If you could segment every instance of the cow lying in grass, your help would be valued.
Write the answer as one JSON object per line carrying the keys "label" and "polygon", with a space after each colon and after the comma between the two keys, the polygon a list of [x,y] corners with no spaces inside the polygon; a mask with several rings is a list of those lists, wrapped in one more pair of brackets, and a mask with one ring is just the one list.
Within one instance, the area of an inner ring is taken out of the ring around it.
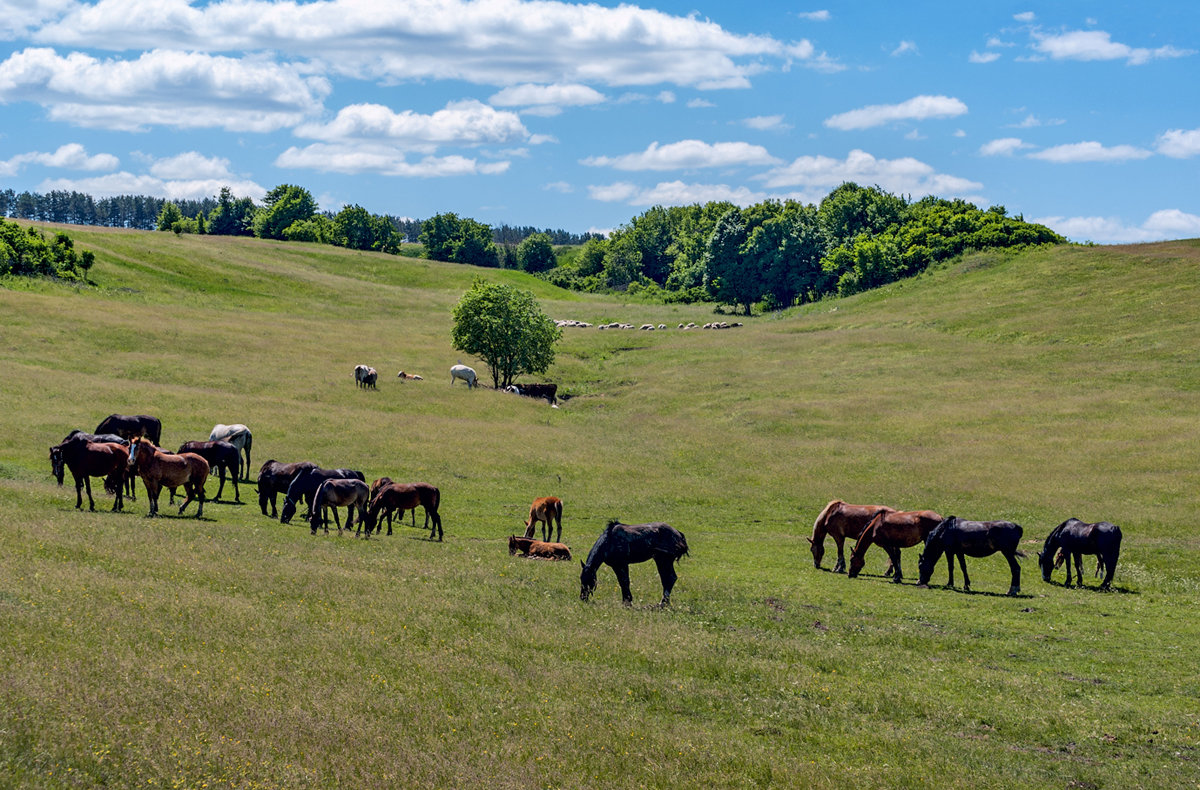
{"label": "cow lying in grass", "polygon": [[519,550],[522,556],[555,560],[571,560],[571,554],[568,546],[564,544],[540,541],[533,539],[511,535],[509,539],[509,553],[514,556]]}

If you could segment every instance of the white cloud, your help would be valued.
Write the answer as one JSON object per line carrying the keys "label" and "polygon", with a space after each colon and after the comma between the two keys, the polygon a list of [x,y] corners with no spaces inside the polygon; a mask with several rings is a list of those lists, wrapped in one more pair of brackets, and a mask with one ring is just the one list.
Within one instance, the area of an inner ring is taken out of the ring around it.
{"label": "white cloud", "polygon": [[1175,158],[1188,158],[1200,154],[1200,128],[1189,130],[1174,129],[1169,130],[1159,137],[1156,147],[1158,153]]}
{"label": "white cloud", "polygon": [[636,185],[626,182],[619,182],[607,185],[588,185],[589,196],[593,199],[605,202],[621,202],[629,199],[638,193],[639,189]]}
{"label": "white cloud", "polygon": [[79,5],[70,13],[36,32],[39,41],[65,46],[130,50],[164,47],[201,52],[269,51],[320,62],[344,75],[389,82],[452,78],[482,85],[515,85],[523,83],[581,83],[620,86],[671,84],[710,88],[748,87],[751,77],[772,61],[806,60],[812,44],[782,41],[766,35],[737,35],[698,15],[679,16],[626,4],[611,7],[546,0],[487,0],[425,0],[419,3],[383,3],[358,0],[229,0],[201,5],[182,0],[101,0],[93,5]]}
{"label": "white cloud", "polygon": [[523,84],[507,87],[490,97],[489,102],[493,105],[501,107],[523,107],[525,114],[548,117],[561,113],[564,107],[574,107],[600,104],[607,100],[606,96],[593,88],[579,84],[562,84],[550,85]]}
{"label": "white cloud", "polygon": [[1027,155],[1031,158],[1058,163],[1101,162],[1116,162],[1147,158],[1153,155],[1151,151],[1128,145],[1121,145],[1106,147],[1095,141],[1086,141],[1077,143],[1055,146]]}
{"label": "white cloud", "polygon": [[574,188],[570,183],[563,181],[557,181],[546,184],[543,188],[545,190],[555,192],[562,194],[569,194],[574,192]]}
{"label": "white cloud", "polygon": [[1023,142],[1020,138],[999,138],[988,142],[980,146],[979,153],[984,156],[1010,156],[1018,150],[1024,148],[1031,147],[1030,144]]}
{"label": "white cloud", "polygon": [[968,58],[968,62],[975,64],[984,64],[993,62],[997,60],[1001,57],[1000,53],[992,52],[979,53],[973,49]]}
{"label": "white cloud", "polygon": [[829,11],[824,9],[810,12],[798,12],[796,16],[811,21],[828,21],[831,19],[831,15]]}
{"label": "white cloud", "polygon": [[55,168],[88,171],[96,171],[115,170],[119,165],[119,160],[116,156],[109,154],[88,155],[83,145],[75,142],[61,146],[53,152],[31,152],[17,155],[7,160],[0,160],[0,176],[9,177],[16,175],[24,166],[32,164]]}
{"label": "white cloud", "polygon": [[809,190],[818,189],[828,191],[849,180],[864,185],[877,185],[891,192],[916,196],[935,195],[942,197],[959,197],[975,200],[982,184],[963,178],[936,172],[933,167],[914,158],[880,159],[855,148],[843,160],[822,156],[802,156],[786,166],[769,172],[763,178],[769,188],[796,187]]}
{"label": "white cloud", "polygon": [[899,104],[887,105],[872,105],[832,116],[824,121],[825,126],[845,130],[854,130],[874,127],[898,121],[953,117],[967,113],[967,106],[961,101],[953,97],[920,95]]}
{"label": "white cloud", "polygon": [[919,50],[915,42],[908,40],[903,40],[890,54],[894,57],[910,53],[919,54]]}
{"label": "white cloud", "polygon": [[692,109],[705,108],[712,108],[716,106],[713,102],[700,98],[695,98],[690,100],[686,104],[687,107]]}
{"label": "white cloud", "polygon": [[438,146],[457,145],[500,144],[530,139],[529,132],[515,113],[496,109],[475,99],[448,103],[443,109],[427,115],[407,110],[396,112],[385,106],[374,104],[357,104],[342,108],[334,119],[327,123],[308,123],[295,128],[296,136],[327,142],[362,142],[379,144],[398,149],[418,150],[430,153]]}
{"label": "white cloud", "polygon": [[165,50],[148,51],[135,60],[100,60],[79,52],[64,57],[47,48],[31,48],[12,54],[0,64],[0,102],[29,101],[45,106],[51,119],[83,126],[138,132],[159,125],[181,128],[221,127],[227,130],[265,132],[292,125],[320,109],[321,102],[331,89],[326,79],[302,75],[298,67],[252,58],[239,59]]}
{"label": "white cloud", "polygon": [[742,142],[707,143],[692,139],[660,146],[657,141],[651,143],[645,151],[615,157],[599,156],[584,158],[580,163],[588,166],[607,167],[627,171],[656,171],[713,167],[727,167],[777,164],[780,160],[773,157],[763,147]]}
{"label": "white cloud", "polygon": [[659,93],[656,98],[660,102],[664,104],[673,104],[677,99],[676,95],[673,91],[665,90]]}
{"label": "white cloud", "polygon": [[55,19],[75,5],[75,0],[0,0],[0,40],[10,40],[27,36],[29,30],[38,28]]}
{"label": "white cloud", "polygon": [[1169,46],[1163,46],[1156,49],[1136,48],[1111,40],[1111,35],[1104,31],[1070,31],[1057,35],[1050,35],[1037,32],[1032,33],[1035,42],[1033,46],[1036,51],[1058,60],[1078,60],[1082,61],[1105,60],[1125,60],[1128,65],[1140,65],[1154,59],[1183,57],[1194,54],[1195,50],[1182,50]]}
{"label": "white cloud", "polygon": [[123,171],[103,176],[83,179],[52,179],[44,181],[35,190],[44,193],[57,190],[76,191],[98,197],[139,194],[160,196],[170,200],[191,199],[197,200],[217,195],[222,187],[229,186],[235,195],[249,197],[257,201],[265,196],[266,190],[255,182],[225,179],[204,179],[168,180],[145,174],[140,175]]}
{"label": "white cloud", "polygon": [[1032,114],[1028,114],[1022,121],[1016,124],[1011,124],[1009,128],[1034,128],[1042,126],[1055,126],[1065,124],[1065,119],[1051,119],[1043,121]]}
{"label": "white cloud", "polygon": [[741,124],[758,131],[781,130],[792,128],[783,122],[783,115],[772,115],[770,116],[757,116],[744,119]]}
{"label": "white cloud", "polygon": [[1051,216],[1031,220],[1046,225],[1075,242],[1120,243],[1148,242],[1200,236],[1200,217],[1177,209],[1155,211],[1141,226],[1130,225],[1118,218],[1093,216],[1087,217],[1073,217]]}
{"label": "white cloud", "polygon": [[166,180],[180,180],[209,178],[214,179],[227,178],[231,176],[229,159],[221,157],[206,157],[196,151],[193,151],[154,161],[150,168],[151,175]]}
{"label": "white cloud", "polygon": [[278,167],[353,174],[366,172],[390,176],[427,178],[436,177],[476,175],[496,175],[507,171],[511,165],[508,161],[481,164],[476,159],[455,155],[441,157],[427,156],[415,162],[408,161],[405,152],[393,146],[366,143],[356,144],[339,143],[332,145],[320,143],[302,147],[291,147],[279,155],[274,164]]}
{"label": "white cloud", "polygon": [[646,190],[625,182],[604,186],[589,186],[589,196],[593,199],[606,202],[622,202],[635,206],[662,205],[666,206],[700,204],[715,201],[728,201],[741,206],[747,206],[768,199],[769,195],[742,187],[734,187],[724,184],[691,184],[679,181],[660,183]]}
{"label": "white cloud", "polygon": [[1025,23],[1032,23],[1036,18],[1035,12],[1030,11],[1022,12],[1012,15],[1014,20]]}

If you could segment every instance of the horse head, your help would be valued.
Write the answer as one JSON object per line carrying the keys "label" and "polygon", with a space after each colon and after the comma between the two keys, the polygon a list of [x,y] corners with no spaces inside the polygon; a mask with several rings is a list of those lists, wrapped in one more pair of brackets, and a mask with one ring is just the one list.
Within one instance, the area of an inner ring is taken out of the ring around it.
{"label": "horse head", "polygon": [[580,599],[585,602],[590,598],[596,587],[596,570],[588,567],[585,562],[581,560],[581,569],[580,582],[581,586]]}
{"label": "horse head", "polygon": [[280,515],[280,522],[283,524],[288,524],[295,513],[297,508],[296,501],[291,499],[285,498],[285,500]]}
{"label": "horse head", "polygon": [[52,467],[52,472],[57,481],[58,486],[62,486],[64,481],[64,463],[61,446],[54,446],[49,448]]}
{"label": "horse head", "polygon": [[811,537],[806,538],[810,544],[810,550],[812,554],[815,568],[820,569],[824,553],[824,540],[818,541]]}

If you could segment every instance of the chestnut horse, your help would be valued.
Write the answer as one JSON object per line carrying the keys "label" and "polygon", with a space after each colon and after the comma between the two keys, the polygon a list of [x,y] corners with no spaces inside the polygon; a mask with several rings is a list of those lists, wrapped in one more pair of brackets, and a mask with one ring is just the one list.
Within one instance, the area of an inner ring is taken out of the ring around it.
{"label": "chestnut horse", "polygon": [[[382,512],[413,510],[419,505],[423,507],[425,512],[425,526],[429,528],[431,519],[433,524],[428,538],[432,540],[436,532],[438,541],[443,541],[442,523],[438,510],[440,503],[440,490],[424,481],[410,484],[390,483],[382,486],[370,503],[366,516],[367,533],[382,531],[382,524],[379,517]],[[392,535],[390,522],[387,535]]]}
{"label": "chestnut horse", "polygon": [[64,474],[63,469],[64,465],[70,470],[74,480],[77,496],[76,509],[82,509],[82,490],[86,488],[89,501],[89,510],[95,510],[90,483],[90,477],[106,477],[106,485],[116,495],[112,511],[123,510],[123,491],[125,479],[125,470],[128,460],[128,450],[122,445],[115,443],[101,443],[88,441],[85,434],[75,434],[60,444],[50,448],[50,457],[55,476],[61,486]]}
{"label": "chestnut horse", "polygon": [[920,542],[944,519],[934,511],[904,511],[882,512],[876,515],[864,530],[853,550],[849,566],[848,576],[855,579],[865,564],[865,552],[874,542],[887,552],[895,572],[892,580],[897,583],[902,581],[901,558],[900,549],[913,546]]}
{"label": "chestnut horse", "polygon": [[941,555],[945,552],[948,568],[948,587],[954,587],[954,560],[957,555],[964,581],[963,590],[970,591],[970,583],[964,556],[985,557],[1000,551],[1007,559],[1011,572],[1011,584],[1007,595],[1016,596],[1020,591],[1020,568],[1015,558],[1027,556],[1018,549],[1023,531],[1021,525],[1008,521],[970,521],[952,516],[945,519],[925,537],[925,548],[919,559],[919,585],[926,586]]}
{"label": "chestnut horse", "polygon": [[535,533],[535,527],[538,522],[542,523],[543,542],[549,542],[553,526],[552,519],[557,525],[557,542],[561,543],[562,535],[562,502],[559,498],[550,496],[535,499],[530,506],[529,517],[525,522],[526,530],[523,537],[533,538]]}
{"label": "chestnut horse", "polygon": [[[347,506],[347,521],[345,526],[347,530],[354,526],[354,514],[356,510],[359,514],[359,527],[356,535],[361,533],[369,497],[369,489],[365,482],[352,478],[337,478],[323,481],[314,495],[310,511],[310,520],[311,534],[316,535],[319,527],[324,526],[325,534],[329,532],[325,515],[326,507],[333,507],[335,514],[338,507]],[[337,524],[339,536],[344,532],[340,522]],[[366,537],[370,536],[369,528]]]}
{"label": "chestnut horse", "polygon": [[858,539],[871,520],[880,512],[895,512],[893,508],[880,505],[852,505],[840,500],[833,500],[826,505],[814,523],[812,536],[809,540],[815,568],[820,569],[824,551],[824,542],[826,535],[832,537],[837,547],[837,562],[832,570],[836,573],[845,572],[844,543],[847,538]]}
{"label": "chestnut horse", "polygon": [[528,537],[519,537],[511,535],[508,541],[509,555],[514,555],[519,551],[526,557],[556,560],[571,560],[570,548],[563,543],[539,541]]}
{"label": "chestnut horse", "polygon": [[198,503],[196,518],[201,518],[205,496],[204,488],[209,472],[209,464],[204,458],[193,453],[174,454],[164,452],[144,437],[135,437],[131,442],[128,464],[129,470],[142,477],[151,504],[147,517],[158,516],[158,499],[163,487],[174,488],[182,485],[186,493],[185,500],[179,509],[180,516],[194,498]]}

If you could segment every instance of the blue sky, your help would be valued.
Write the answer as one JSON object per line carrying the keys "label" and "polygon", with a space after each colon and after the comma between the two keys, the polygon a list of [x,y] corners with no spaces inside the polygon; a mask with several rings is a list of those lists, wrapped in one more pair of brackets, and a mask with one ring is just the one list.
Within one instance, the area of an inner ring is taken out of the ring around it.
{"label": "blue sky", "polygon": [[256,199],[278,183],[308,187],[325,210],[357,202],[371,212],[423,218],[450,211],[488,223],[605,231],[654,206],[725,200],[745,205],[770,198],[816,202],[845,179],[911,196],[960,197],[1044,222],[1074,240],[1109,243],[1200,237],[1200,4],[1188,2],[924,3],[661,2],[633,4],[503,0],[365,0],[188,2],[184,0],[0,0],[0,188],[201,198],[225,186]]}

